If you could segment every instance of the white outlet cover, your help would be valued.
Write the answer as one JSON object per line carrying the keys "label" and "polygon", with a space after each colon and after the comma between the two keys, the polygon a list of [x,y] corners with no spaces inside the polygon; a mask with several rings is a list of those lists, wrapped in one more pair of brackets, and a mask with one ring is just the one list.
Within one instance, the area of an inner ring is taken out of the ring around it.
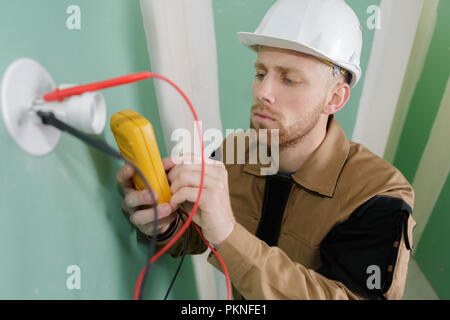
{"label": "white outlet cover", "polygon": [[17,144],[26,152],[35,156],[40,156],[47,155],[56,147],[62,132],[54,127],[43,125],[40,120],[34,113],[30,112],[33,102],[37,98],[42,98],[44,94],[54,91],[56,87],[55,83],[51,76],[44,67],[32,59],[27,58],[23,58],[15,61],[9,65],[4,74],[1,87],[1,99],[3,120],[10,135]]}

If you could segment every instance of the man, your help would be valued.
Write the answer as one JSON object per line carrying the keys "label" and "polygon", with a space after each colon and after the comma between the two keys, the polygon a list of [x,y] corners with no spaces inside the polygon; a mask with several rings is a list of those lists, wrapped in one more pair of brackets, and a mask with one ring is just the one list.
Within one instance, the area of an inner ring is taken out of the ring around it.
{"label": "man", "polygon": [[[208,159],[205,168],[204,189],[194,221],[201,226],[204,236],[218,251],[227,266],[234,289],[234,298],[260,299],[400,299],[403,293],[412,241],[411,233],[415,223],[411,216],[414,194],[413,189],[397,169],[359,144],[349,141],[334,116],[348,101],[351,89],[360,79],[361,30],[357,17],[343,0],[278,0],[268,12],[255,33],[239,33],[238,37],[242,43],[257,51],[250,126],[255,129],[279,129],[279,174],[261,175],[261,164],[228,164]],[[158,206],[159,221],[158,246],[166,244],[183,224],[174,212],[178,206],[194,202],[199,191],[201,165],[187,161],[199,156],[185,155],[179,159],[167,158],[163,160],[173,195],[170,202]],[[145,234],[151,237],[154,210],[141,208],[152,203],[149,192],[133,190],[130,179],[134,173],[127,165],[117,172],[117,180],[124,189],[123,209],[130,213],[130,220]],[[189,246],[189,253],[200,253],[206,249],[190,227],[192,242]],[[169,250],[174,257],[182,254],[183,242],[182,238]],[[210,256],[207,260],[220,270],[216,257]],[[223,143],[223,153],[230,152]],[[229,135],[228,141],[237,137]],[[248,157],[248,144],[245,151]]]}

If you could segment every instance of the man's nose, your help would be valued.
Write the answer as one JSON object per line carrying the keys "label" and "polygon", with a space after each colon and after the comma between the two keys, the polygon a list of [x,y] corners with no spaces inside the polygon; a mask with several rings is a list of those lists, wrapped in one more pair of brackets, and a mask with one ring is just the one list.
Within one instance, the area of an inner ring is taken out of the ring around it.
{"label": "man's nose", "polygon": [[256,97],[258,101],[264,103],[273,104],[275,101],[275,89],[273,81],[270,77],[266,75],[262,80],[257,83],[256,92]]}

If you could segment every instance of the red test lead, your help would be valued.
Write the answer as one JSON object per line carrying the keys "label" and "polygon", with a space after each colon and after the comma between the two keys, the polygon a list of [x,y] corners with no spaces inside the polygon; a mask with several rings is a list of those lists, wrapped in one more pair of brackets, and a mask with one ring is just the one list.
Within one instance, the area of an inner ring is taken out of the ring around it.
{"label": "red test lead", "polygon": [[73,87],[61,90],[57,88],[55,91],[46,94],[42,97],[46,101],[52,101],[56,100],[61,101],[64,99],[74,95],[80,95],[86,92],[96,91],[107,88],[126,84],[139,81],[150,78],[154,76],[157,77],[158,75],[157,75],[147,71],[128,75],[111,79]]}
{"label": "red test lead", "polygon": [[[46,101],[52,101],[56,100],[61,101],[64,99],[74,95],[79,95],[91,91],[95,91],[139,81],[151,78],[157,78],[165,81],[172,85],[186,101],[196,121],[202,152],[202,161],[201,178],[199,192],[191,213],[183,226],[177,234],[159,251],[154,255],[142,270],[138,278],[135,289],[134,296],[135,300],[139,299],[139,293],[145,273],[149,266],[153,263],[175,243],[179,239],[189,226],[193,219],[194,215],[197,210],[203,188],[205,164],[204,161],[204,151],[202,133],[198,123],[200,123],[195,110],[192,104],[184,92],[174,83],[165,77],[158,74],[145,71],[103,81],[73,87],[61,90],[57,89],[54,91],[46,94],[42,97]],[[231,300],[231,285],[227,269],[223,261],[216,251],[210,245],[203,236],[199,228],[195,226],[200,235],[205,242],[216,256],[223,267],[227,282],[228,296],[228,300]]]}

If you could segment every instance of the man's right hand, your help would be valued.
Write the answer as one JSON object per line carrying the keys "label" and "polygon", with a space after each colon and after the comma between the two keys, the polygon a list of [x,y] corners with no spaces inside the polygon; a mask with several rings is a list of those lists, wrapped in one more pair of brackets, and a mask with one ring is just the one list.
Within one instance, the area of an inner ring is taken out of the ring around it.
{"label": "man's right hand", "polygon": [[[122,202],[122,209],[129,214],[130,221],[143,233],[148,236],[152,236],[154,225],[155,214],[154,216],[153,201],[150,192],[146,190],[139,191],[135,189],[131,180],[135,172],[133,168],[127,164],[119,169],[116,175],[116,179],[123,191],[124,199]],[[157,205],[158,223],[158,234],[161,234],[167,231],[172,222],[176,219],[177,213],[173,211],[177,208],[172,208],[169,203],[162,203]],[[162,161],[166,171],[172,168],[166,168],[166,162]],[[152,190],[156,200],[158,195]]]}

